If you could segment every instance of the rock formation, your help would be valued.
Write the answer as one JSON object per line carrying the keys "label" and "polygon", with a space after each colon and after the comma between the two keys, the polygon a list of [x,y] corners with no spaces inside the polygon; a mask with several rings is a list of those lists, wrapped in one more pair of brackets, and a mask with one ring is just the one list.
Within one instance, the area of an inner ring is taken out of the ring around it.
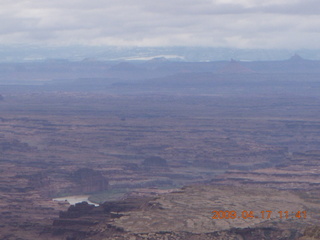
{"label": "rock formation", "polygon": [[[301,223],[301,219],[292,219],[285,221],[279,218],[278,211],[285,208],[290,210],[289,212],[304,208],[305,202],[295,195],[290,193],[285,193],[272,189],[261,189],[242,187],[210,186],[198,185],[183,188],[179,191],[153,198],[129,198],[125,200],[105,203],[96,207],[83,202],[71,207],[65,212],[60,212],[60,218],[54,221],[51,232],[57,236],[66,237],[73,239],[121,240],[130,239],[140,240],[145,239],[154,240],[163,239],[173,239],[178,240],[189,239],[200,240],[245,239],[249,240],[264,239],[274,240],[278,239],[287,240],[297,239],[303,235],[303,228],[296,226]],[[239,216],[235,219],[224,218],[212,219],[212,210],[235,211]],[[273,209],[270,219],[262,216],[260,212],[265,209]],[[255,218],[243,218],[242,211],[254,211]],[[304,236],[318,236],[317,229],[307,229]],[[237,196],[232,199],[233,194]],[[290,201],[286,201],[289,197]]]}

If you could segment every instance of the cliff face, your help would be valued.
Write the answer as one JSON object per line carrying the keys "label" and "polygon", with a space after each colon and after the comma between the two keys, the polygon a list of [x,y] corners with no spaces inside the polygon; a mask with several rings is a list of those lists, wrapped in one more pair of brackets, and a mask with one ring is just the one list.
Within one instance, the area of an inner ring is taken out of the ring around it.
{"label": "cliff face", "polygon": [[108,189],[108,181],[100,172],[87,168],[82,168],[73,173],[72,179],[76,185],[74,189],[72,190],[76,193],[83,193],[87,194],[88,193],[92,193],[102,191]]}
{"label": "cliff face", "polygon": [[97,207],[91,205],[86,202],[78,203],[69,207],[67,211],[61,211],[59,215],[59,219],[54,220],[52,226],[44,235],[50,240],[53,236],[57,236],[61,239],[71,239],[76,240],[89,239],[115,239],[115,236],[125,236],[123,228],[113,225],[114,220],[123,216],[128,212],[154,207],[148,203],[153,199],[149,198],[137,199],[139,198],[132,198],[121,201],[107,202]]}

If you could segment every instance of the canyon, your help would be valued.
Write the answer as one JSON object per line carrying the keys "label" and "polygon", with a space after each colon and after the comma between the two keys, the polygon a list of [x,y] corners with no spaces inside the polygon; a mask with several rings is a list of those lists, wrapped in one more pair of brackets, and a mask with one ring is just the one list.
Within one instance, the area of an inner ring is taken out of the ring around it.
{"label": "canyon", "polygon": [[[157,71],[143,69],[140,63],[133,68],[127,64],[109,66],[102,63],[90,67],[97,70],[96,76],[81,79],[56,66],[55,71],[39,71],[29,63],[23,68],[1,68],[8,76],[17,77],[14,84],[7,84],[7,80],[1,79],[0,130],[0,239],[12,240],[17,239],[137,239],[301,239],[316,238],[319,234],[317,227],[320,217],[319,145],[320,141],[319,103],[318,62],[294,58],[283,62],[257,63],[220,62],[216,63],[157,63]],[[83,194],[98,207],[84,202],[71,205],[65,201],[59,202],[52,199]],[[235,219],[213,219],[213,211],[234,211],[240,215]],[[31,81],[22,86],[23,78],[44,77],[41,81]],[[258,215],[244,219],[241,214],[245,211],[252,211]],[[273,217],[261,218],[261,211],[272,211]],[[290,213],[288,218],[280,218],[279,211]],[[295,217],[298,211],[307,213],[306,217]],[[215,66],[211,72],[206,72],[210,66]],[[25,73],[15,75],[11,72],[18,71]],[[141,77],[145,71],[146,78]],[[101,78],[105,73],[106,79]]]}

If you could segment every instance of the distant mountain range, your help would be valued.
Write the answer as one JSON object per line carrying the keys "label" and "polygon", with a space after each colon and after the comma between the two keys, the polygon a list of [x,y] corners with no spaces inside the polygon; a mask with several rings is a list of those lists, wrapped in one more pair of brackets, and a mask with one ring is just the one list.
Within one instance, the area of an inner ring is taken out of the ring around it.
{"label": "distant mountain range", "polygon": [[0,45],[0,62],[20,62],[41,61],[51,59],[55,59],[75,61],[79,61],[83,60],[88,61],[143,61],[153,59],[168,59],[172,61],[187,61],[195,62],[218,61],[234,59],[240,61],[261,61],[282,60],[286,59],[295,54],[298,54],[306,59],[315,60],[320,60],[320,50],[303,49],[299,50],[273,49],[240,49],[224,48],[202,47],[123,47],[101,46],[73,46],[55,47],[28,45],[12,45],[8,46]]}
{"label": "distant mountain range", "polygon": [[297,54],[295,54],[286,60],[250,61],[238,61],[233,59],[226,61],[194,62],[169,60],[163,57],[144,61],[104,61],[90,60],[74,61],[54,59],[43,61],[0,63],[0,84],[13,84],[17,81],[21,84],[40,84],[44,81],[56,80],[55,82],[65,83],[79,79],[101,79],[112,79],[117,82],[124,81],[163,78],[181,78],[176,75],[188,78],[193,74],[197,74],[197,78],[208,75],[208,73],[218,75],[235,74],[239,75],[248,74],[309,74],[315,74],[317,78],[320,73],[320,60],[307,60]]}

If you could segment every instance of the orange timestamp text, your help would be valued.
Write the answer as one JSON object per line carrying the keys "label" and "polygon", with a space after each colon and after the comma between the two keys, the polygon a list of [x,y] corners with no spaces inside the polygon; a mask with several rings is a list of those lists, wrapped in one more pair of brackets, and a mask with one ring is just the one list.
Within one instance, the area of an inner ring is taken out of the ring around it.
{"label": "orange timestamp text", "polygon": [[307,211],[301,211],[291,212],[287,210],[285,211],[274,211],[266,210],[258,212],[256,211],[243,211],[239,212],[235,211],[218,211],[216,210],[211,212],[213,213],[212,219],[253,219],[257,218],[262,219],[278,218],[283,219],[306,219],[307,217]]}

